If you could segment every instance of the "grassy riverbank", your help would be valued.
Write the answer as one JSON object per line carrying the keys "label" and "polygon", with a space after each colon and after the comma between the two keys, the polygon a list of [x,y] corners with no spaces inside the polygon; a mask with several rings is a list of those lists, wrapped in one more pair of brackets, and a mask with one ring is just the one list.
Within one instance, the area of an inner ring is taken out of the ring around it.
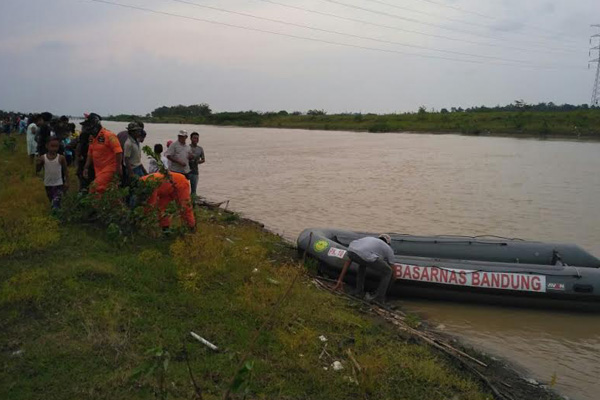
{"label": "grassy riverbank", "polygon": [[381,115],[375,114],[339,114],[329,115],[319,112],[312,112],[310,116],[298,113],[290,114],[284,111],[278,113],[238,112],[226,112],[196,117],[181,115],[137,117],[129,115],[113,116],[111,120],[130,121],[135,118],[148,122],[163,123],[178,123],[283,128],[383,132],[461,133],[471,135],[494,135],[524,137],[589,139],[600,140],[600,109],[580,109],[568,111],[495,111],[429,112],[422,110],[416,113],[392,114]]}
{"label": "grassy riverbank", "polygon": [[[236,398],[306,399],[491,399],[472,376],[465,373],[447,358],[428,347],[400,337],[388,324],[359,312],[355,303],[316,289],[290,247],[278,237],[262,230],[259,225],[216,211],[197,209],[198,233],[170,239],[141,237],[125,244],[115,241],[102,227],[92,224],[64,224],[51,217],[41,180],[33,175],[21,136],[14,151],[0,143],[0,399],[74,399],[191,398],[218,399],[230,388],[237,389]],[[297,281],[252,348],[251,339],[298,275]],[[217,353],[190,338],[192,330],[220,347]],[[348,349],[363,371],[354,373]],[[335,372],[330,366],[333,361],[340,361],[345,369]],[[192,385],[186,359],[197,383],[198,391]],[[248,353],[247,363],[239,370],[240,360]]]}

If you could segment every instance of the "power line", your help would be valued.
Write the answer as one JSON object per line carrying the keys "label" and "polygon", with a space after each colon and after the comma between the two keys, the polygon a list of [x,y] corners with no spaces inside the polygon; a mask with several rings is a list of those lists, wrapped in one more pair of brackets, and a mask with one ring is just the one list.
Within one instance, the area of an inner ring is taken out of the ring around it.
{"label": "power line", "polygon": [[[402,28],[394,26],[376,23],[360,19],[342,16],[337,14],[330,13],[287,4],[272,0],[255,0],[258,1],[268,3],[291,9],[297,10],[346,21],[361,23],[366,25],[375,26],[402,32],[410,33],[423,36],[476,45],[496,48],[503,48],[528,52],[537,52],[547,54],[547,50],[540,50],[504,45],[499,45],[465,39],[461,39],[444,35],[434,34],[413,30]],[[557,49],[553,51],[557,51],[563,53],[576,53],[574,50],[567,50]]]}
{"label": "power line", "polygon": [[[404,7],[379,0],[364,0],[364,1],[376,3],[412,12],[438,17],[434,14],[428,13],[421,11],[417,11],[408,7]],[[465,10],[458,7],[449,6],[437,2],[426,0],[420,0],[436,5],[449,8],[463,12],[479,15],[483,15],[478,13]],[[523,26],[527,26],[553,34],[555,35],[551,37],[540,35],[534,35],[544,39],[556,40],[554,36],[560,33],[529,25],[523,24]],[[448,20],[487,28],[492,28],[488,25],[480,24],[446,17],[441,17]],[[473,35],[479,35],[478,33],[461,30],[453,29],[438,25],[434,25],[440,28]],[[358,7],[349,4],[331,0],[321,0],[343,5],[347,7],[355,8]],[[531,36],[531,34],[516,32],[504,32],[512,35]],[[541,44],[543,43],[529,42],[525,42],[537,46],[543,46],[549,49],[554,49]],[[503,39],[487,35],[483,36],[495,40],[505,40]],[[563,41],[573,44],[578,42],[574,40],[565,40],[563,35]],[[383,13],[383,15],[405,18],[394,14]],[[496,20],[499,18],[487,16],[487,17]],[[372,12],[377,10],[364,9],[366,10]]]}
{"label": "power line", "polygon": [[[467,25],[475,26],[483,28],[490,29],[490,25],[486,24],[463,20],[440,15],[425,11],[419,10],[413,8],[401,6],[383,1],[379,0],[362,0],[364,1],[379,4],[390,7],[414,13],[442,19]],[[510,34],[524,36],[533,36],[530,34],[522,33],[518,32],[507,32]],[[544,35],[534,35],[541,38],[546,39],[554,39]],[[572,40],[567,40],[572,43],[576,43]]]}
{"label": "power line", "polygon": [[[105,0],[87,0],[87,1],[136,10],[159,15],[163,15],[178,18],[240,29],[250,31],[265,33],[284,37],[322,43],[339,46],[379,52],[383,53],[404,55],[423,58],[460,62],[465,63],[482,65],[487,64],[534,69],[557,69],[543,65],[520,65],[464,59],[460,59],[448,57],[414,53],[358,45],[314,38],[280,32],[216,21],[212,20],[194,17],[162,11],[126,4]],[[576,67],[567,67],[569,68],[576,69]]]}
{"label": "power line", "polygon": [[453,9],[453,10],[474,15],[485,18],[493,19],[497,19],[496,18],[488,15],[477,12],[466,10],[462,8],[455,6],[449,5],[431,0],[414,0],[424,2],[438,6],[444,7],[449,9]]}
{"label": "power line", "polygon": [[415,45],[399,42],[375,38],[359,35],[314,27],[276,19],[258,16],[251,14],[229,10],[221,8],[196,3],[191,1],[183,0],[166,0],[174,2],[217,11],[251,18],[280,24],[297,27],[310,30],[358,39],[368,40],[380,43],[389,44],[418,49],[427,50],[448,54],[479,58],[483,58],[493,60],[497,60],[529,65],[529,62],[522,60],[508,59],[495,56],[490,56],[447,50],[438,49],[425,46]]}
{"label": "power line", "polygon": [[483,27],[487,29],[488,25],[458,19],[442,16],[428,12],[407,7],[397,5],[378,0],[363,0],[365,1],[379,4],[410,12],[423,15],[430,16],[438,18],[442,18],[450,21],[455,22],[461,23],[469,25]]}
{"label": "power line", "polygon": [[[410,22],[418,24],[437,28],[455,32],[473,36],[483,37],[494,40],[505,40],[491,36],[469,31],[447,27],[437,24],[422,21],[412,18],[405,17],[395,14],[384,12],[350,4],[336,0],[320,0],[322,1],[338,5],[371,13],[385,16]],[[551,49],[555,49],[557,48],[549,47],[541,43],[531,42],[524,42],[535,46]]]}
{"label": "power line", "polygon": [[[416,1],[423,2],[450,9],[464,13],[473,15],[493,20],[498,20],[499,22],[500,18],[481,13],[475,11],[471,11],[463,8],[446,4],[431,0],[413,0]],[[556,31],[550,30],[533,25],[527,24],[522,25],[530,28],[550,33],[564,35],[564,33]]]}

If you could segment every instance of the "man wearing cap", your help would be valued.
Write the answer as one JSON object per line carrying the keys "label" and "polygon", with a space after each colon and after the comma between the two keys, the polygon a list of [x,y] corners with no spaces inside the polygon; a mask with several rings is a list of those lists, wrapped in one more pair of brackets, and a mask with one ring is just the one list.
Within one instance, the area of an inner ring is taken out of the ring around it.
{"label": "man wearing cap", "polygon": [[93,191],[97,193],[104,193],[116,172],[120,178],[122,175],[122,159],[123,151],[116,135],[108,130],[102,127],[100,122],[101,118],[98,114],[90,113],[87,119],[81,123],[83,128],[89,131],[91,140],[90,140],[87,158],[83,171],[83,177],[87,179],[89,175],[89,169],[93,164],[95,175]]}
{"label": "man wearing cap", "polygon": [[146,175],[146,171],[141,162],[141,152],[140,137],[143,130],[139,123],[135,122],[130,122],[127,127],[127,136],[124,142],[121,144],[121,138],[119,137],[123,132],[118,135],[117,136],[123,149],[123,182],[124,186],[130,184],[133,179]]}
{"label": "man wearing cap", "polygon": [[[353,294],[360,298],[364,296],[367,301],[385,302],[387,292],[393,275],[394,251],[390,246],[391,242],[391,237],[386,234],[382,234],[377,238],[369,236],[356,240],[352,241],[349,245],[347,254],[349,258],[346,262],[343,268],[334,290],[340,288],[348,268],[353,261],[358,265],[358,271],[356,284],[356,288]],[[374,295],[368,294],[365,295],[365,284],[367,268],[373,271],[381,277],[378,287]]]}
{"label": "man wearing cap", "polygon": [[193,158],[193,155],[190,146],[185,142],[188,136],[188,132],[184,130],[180,130],[178,136],[178,140],[169,146],[165,154],[169,162],[168,170],[183,174],[187,179],[190,171],[189,161]]}
{"label": "man wearing cap", "polygon": [[130,136],[130,127],[133,126],[139,127],[140,131],[144,129],[144,123],[140,121],[134,121],[129,123],[127,129],[118,133],[117,136],[120,144],[123,150],[124,150],[125,146],[125,142],[127,141]]}

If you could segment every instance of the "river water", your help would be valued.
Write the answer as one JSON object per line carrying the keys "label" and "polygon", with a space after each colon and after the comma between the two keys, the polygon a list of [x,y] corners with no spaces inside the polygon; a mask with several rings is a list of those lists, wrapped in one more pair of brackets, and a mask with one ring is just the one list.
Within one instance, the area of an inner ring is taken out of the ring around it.
{"label": "river water", "polygon": [[[179,129],[200,131],[200,143],[205,149],[207,161],[201,168],[198,193],[213,201],[230,200],[230,208],[264,224],[292,241],[306,227],[334,227],[355,230],[425,234],[495,235],[535,240],[576,243],[600,257],[600,143],[425,134],[376,134],[345,132],[150,124],[146,128],[149,134],[145,144],[164,143],[175,138]],[[425,317],[434,325],[495,356],[508,359],[526,374],[539,381],[548,382],[554,377],[558,391],[572,399],[595,400],[600,397],[600,317],[595,315],[415,300],[400,300],[403,307]],[[122,130],[126,124],[107,122],[105,126],[116,131]]]}

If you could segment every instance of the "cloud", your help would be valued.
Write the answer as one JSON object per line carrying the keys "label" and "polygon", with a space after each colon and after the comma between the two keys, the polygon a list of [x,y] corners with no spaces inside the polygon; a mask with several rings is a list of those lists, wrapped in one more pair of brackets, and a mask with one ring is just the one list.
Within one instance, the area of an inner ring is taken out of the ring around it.
{"label": "cloud", "polygon": [[56,40],[50,41],[45,41],[36,46],[35,50],[44,53],[64,53],[69,52],[72,46],[68,43],[64,41]]}
{"label": "cloud", "polygon": [[522,21],[518,21],[512,20],[514,21],[502,21],[491,25],[491,31],[506,32],[519,32],[523,31],[525,25]]}
{"label": "cloud", "polygon": [[556,6],[551,2],[546,2],[541,4],[538,8],[538,12],[543,15],[550,15],[554,14],[556,10]]}
{"label": "cloud", "polygon": [[[104,114],[126,112],[146,113],[161,105],[207,102],[216,110],[252,109],[265,110],[323,108],[331,112],[357,110],[383,112],[415,109],[422,104],[435,108],[510,102],[518,97],[531,102],[545,101],[581,103],[588,99],[592,79],[585,71],[589,30],[588,16],[599,9],[595,0],[582,0],[569,5],[541,0],[483,3],[472,0],[458,0],[452,5],[494,17],[488,19],[450,9],[413,4],[415,8],[434,12],[441,17],[422,17],[433,23],[474,34],[411,24],[317,1],[308,1],[300,6],[344,16],[457,39],[453,41],[335,19],[256,1],[205,2],[199,3],[331,30],[501,59],[477,59],[484,64],[471,64],[435,59],[426,59],[329,44],[125,9],[82,1],[3,0],[0,33],[0,68],[6,72],[0,75],[0,108],[31,110],[49,109],[61,113],[78,113],[92,109]],[[443,55],[429,50],[409,49],[348,36],[336,35],[218,12],[167,1],[147,0],[118,0],[125,3],[212,21],[327,41],[404,52]],[[538,67],[520,68],[508,67],[504,60],[523,60],[536,65],[557,67],[559,72]],[[485,24],[487,28],[447,21],[444,16]],[[22,24],[12,25],[6,15],[28,15]],[[562,47],[582,54],[551,51],[546,47]],[[559,66],[581,64],[582,73]],[[461,41],[489,43],[484,46]],[[465,57],[446,54],[450,59]],[[566,29],[571,36],[558,34]]]}

